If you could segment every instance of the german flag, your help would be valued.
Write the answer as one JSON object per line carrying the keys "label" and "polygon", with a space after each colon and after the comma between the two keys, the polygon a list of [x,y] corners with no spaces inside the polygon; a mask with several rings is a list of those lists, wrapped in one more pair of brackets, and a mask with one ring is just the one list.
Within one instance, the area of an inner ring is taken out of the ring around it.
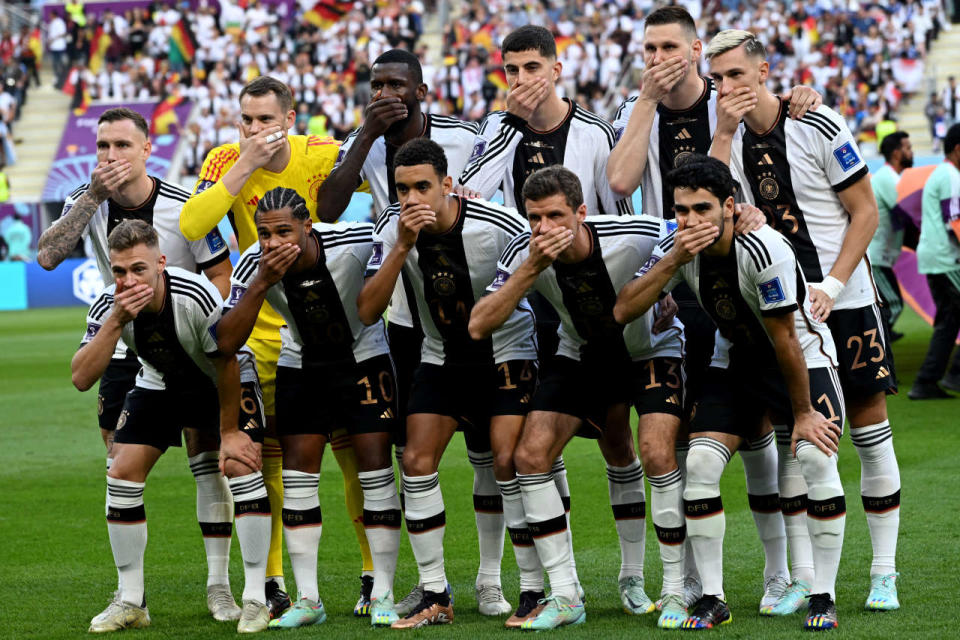
{"label": "german flag", "polygon": [[190,65],[194,60],[197,47],[197,41],[191,29],[183,18],[172,28],[169,42],[170,46],[169,53],[169,59],[172,64],[182,66]]}
{"label": "german flag", "polygon": [[502,90],[508,90],[509,86],[506,78],[504,68],[498,68],[488,73],[487,78],[490,82]]}
{"label": "german flag", "polygon": [[150,131],[151,135],[162,135],[170,133],[171,128],[179,126],[179,122],[174,108],[183,102],[183,98],[178,93],[174,93],[159,102],[154,109],[151,118]]}
{"label": "german flag", "polygon": [[314,5],[313,8],[305,12],[303,17],[308,22],[322,29],[328,29],[340,21],[352,8],[353,2],[349,1],[331,0],[321,0]]}
{"label": "german flag", "polygon": [[28,47],[35,57],[38,67],[42,63],[43,51],[42,35],[39,27],[36,27],[31,31],[28,42]]}
{"label": "german flag", "polygon": [[112,38],[110,34],[105,33],[102,25],[98,25],[91,41],[89,52],[89,62],[88,67],[92,73],[97,73],[102,68],[106,52],[112,43]]}
{"label": "german flag", "polygon": [[558,56],[562,55],[569,46],[574,43],[581,43],[585,40],[581,34],[577,34],[575,37],[565,36],[560,36],[555,39],[557,52]]}

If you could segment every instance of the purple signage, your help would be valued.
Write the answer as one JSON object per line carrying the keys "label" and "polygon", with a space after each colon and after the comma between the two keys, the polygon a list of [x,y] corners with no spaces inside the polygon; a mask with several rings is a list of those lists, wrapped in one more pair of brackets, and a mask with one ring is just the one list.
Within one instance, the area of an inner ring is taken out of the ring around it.
{"label": "purple signage", "polygon": [[[143,115],[149,123],[157,102],[148,103],[106,104],[92,106],[82,115],[70,114],[54,161],[51,167],[42,196],[43,202],[61,202],[80,185],[87,183],[93,170],[97,166],[96,149],[97,121],[105,110],[123,105]],[[166,179],[179,139],[179,133],[175,128],[168,134],[152,136],[152,153],[147,162],[147,173]],[[178,120],[182,124],[186,122],[191,106],[189,101],[185,101],[175,108]]]}

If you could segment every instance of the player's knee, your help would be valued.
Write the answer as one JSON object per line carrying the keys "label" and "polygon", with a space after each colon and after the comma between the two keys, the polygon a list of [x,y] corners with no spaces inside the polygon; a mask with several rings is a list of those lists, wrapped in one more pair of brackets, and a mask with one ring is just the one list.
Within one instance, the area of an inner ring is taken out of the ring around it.
{"label": "player's knee", "polygon": [[412,447],[408,445],[404,450],[403,455],[403,473],[411,477],[429,475],[437,471],[434,456],[425,451]]}
{"label": "player's knee", "polygon": [[707,446],[692,444],[687,457],[687,485],[715,485],[719,484],[726,462],[713,446]]}
{"label": "player's knee", "polygon": [[183,432],[187,455],[192,457],[206,451],[217,451],[219,448],[219,438],[217,432],[212,432],[204,431],[192,428],[185,428]]}
{"label": "player's knee", "polygon": [[552,466],[553,461],[545,450],[538,448],[532,447],[527,443],[521,442],[513,453],[513,464],[517,473],[522,474],[545,473],[549,472]]}
{"label": "player's knee", "polygon": [[224,463],[224,475],[228,478],[232,478],[239,477],[255,473],[256,470],[239,461],[230,459]]}
{"label": "player's knee", "polygon": [[673,446],[665,446],[652,443],[646,445],[641,442],[641,458],[644,469],[648,476],[659,476],[667,473],[677,468],[677,464],[675,450]]}
{"label": "player's knee", "polygon": [[512,450],[494,452],[493,461],[494,472],[497,478],[509,478],[514,476],[514,451]]}
{"label": "player's knee", "polygon": [[812,489],[815,484],[820,484],[838,479],[836,456],[828,456],[815,446],[809,443],[801,442],[798,446],[796,455],[808,487]]}

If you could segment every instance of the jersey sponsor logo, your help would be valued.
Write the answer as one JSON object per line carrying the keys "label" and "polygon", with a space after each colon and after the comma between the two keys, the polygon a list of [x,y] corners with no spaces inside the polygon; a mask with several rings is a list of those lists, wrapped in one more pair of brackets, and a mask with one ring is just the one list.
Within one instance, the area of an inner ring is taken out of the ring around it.
{"label": "jersey sponsor logo", "polygon": [[470,162],[471,161],[478,158],[483,155],[487,144],[485,140],[477,140],[474,145],[470,158]]}
{"label": "jersey sponsor logo", "polygon": [[840,147],[834,150],[833,154],[841,167],[845,172],[856,166],[861,161],[856,151],[853,146],[853,143],[848,141]]}
{"label": "jersey sponsor logo", "polygon": [[647,261],[640,269],[637,275],[642,276],[649,272],[653,267],[661,258],[653,254]]}
{"label": "jersey sponsor logo", "polygon": [[97,298],[98,294],[104,289],[104,283],[100,271],[94,259],[88,259],[73,270],[72,277],[73,296],[89,305],[93,303]]}
{"label": "jersey sponsor logo", "polygon": [[194,193],[197,194],[201,193],[214,185],[216,181],[206,180],[201,180],[197,186]]}
{"label": "jersey sponsor logo", "polygon": [[237,304],[244,293],[246,289],[242,286],[238,285],[232,285],[231,288],[230,295],[228,299],[228,303],[231,307]]}
{"label": "jersey sponsor logo", "polygon": [[376,241],[372,243],[372,254],[368,264],[378,266],[382,264],[383,256],[383,246],[382,242]]}
{"label": "jersey sponsor logo", "polygon": [[259,201],[260,197],[256,195],[255,195],[249,200],[248,200],[246,204],[253,207],[257,206]]}
{"label": "jersey sponsor logo", "polygon": [[496,290],[502,287],[509,278],[511,274],[504,270],[498,268],[494,279],[490,286],[491,289]]}
{"label": "jersey sponsor logo", "polygon": [[226,246],[225,242],[220,233],[219,230],[215,229],[209,233],[204,237],[208,248],[211,253],[215,254],[222,250]]}
{"label": "jersey sponsor logo", "polygon": [[785,295],[778,276],[771,280],[759,284],[759,291],[765,303],[770,304],[785,301]]}
{"label": "jersey sponsor logo", "polygon": [[101,328],[101,325],[93,323],[88,323],[87,330],[85,336],[85,340],[90,340],[94,338],[97,334]]}

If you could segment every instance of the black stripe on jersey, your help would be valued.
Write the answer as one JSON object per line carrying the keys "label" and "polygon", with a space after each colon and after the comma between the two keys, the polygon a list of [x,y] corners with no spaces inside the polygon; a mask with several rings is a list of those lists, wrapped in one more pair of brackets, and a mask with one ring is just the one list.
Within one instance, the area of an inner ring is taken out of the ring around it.
{"label": "black stripe on jersey", "polygon": [[735,236],[737,243],[741,245],[747,252],[754,264],[758,272],[762,271],[761,258],[757,248],[744,240],[745,236]]}
{"label": "black stripe on jersey", "polygon": [[75,199],[82,195],[89,187],[89,183],[85,183],[72,192],[69,197]]}
{"label": "black stripe on jersey", "polygon": [[804,117],[797,121],[797,122],[811,126],[818,130],[828,141],[832,141],[840,132],[840,127],[824,116],[813,112],[808,112]]}
{"label": "black stripe on jersey", "polygon": [[324,248],[325,250],[347,245],[358,245],[371,244],[371,237],[369,236],[344,238],[338,239],[328,242],[324,241]]}
{"label": "black stripe on jersey", "polygon": [[202,299],[193,289],[183,289],[171,284],[170,291],[172,295],[182,296],[190,299],[196,302],[201,311],[204,315],[208,315],[213,312],[214,308],[208,306],[209,300]]}
{"label": "black stripe on jersey", "polygon": [[208,314],[220,305],[207,290],[198,283],[175,276],[170,275],[170,284],[171,292],[187,294],[199,303],[204,312]]}
{"label": "black stripe on jersey", "polygon": [[374,228],[374,232],[378,234],[381,233],[386,226],[392,216],[399,215],[401,205],[398,203],[394,203],[383,210]]}
{"label": "black stripe on jersey", "polygon": [[670,251],[674,245],[675,235],[676,231],[673,231],[659,243],[658,247],[665,253]]}
{"label": "black stripe on jersey", "polygon": [[346,231],[321,233],[325,244],[345,239],[363,238],[370,239],[372,235],[372,228],[367,229],[354,229]]}
{"label": "black stripe on jersey", "polygon": [[615,121],[619,120],[622,116],[628,105],[636,102],[638,97],[634,96],[629,98],[624,101],[618,109],[614,118],[614,122]]}
{"label": "black stripe on jersey", "polygon": [[373,223],[359,223],[344,229],[331,229],[323,231],[320,235],[341,235],[363,231],[368,232],[372,232],[374,225]]}
{"label": "black stripe on jersey", "polygon": [[507,111],[501,110],[491,112],[485,116],[482,120],[479,125],[479,134],[483,134],[486,130],[488,125],[491,121],[494,116],[502,116],[506,114]]}
{"label": "black stripe on jersey", "polygon": [[107,311],[113,306],[114,296],[109,294],[105,294],[99,298],[91,308],[89,314],[92,319],[97,321],[101,320],[105,313]]}
{"label": "black stripe on jersey", "polygon": [[867,166],[863,165],[860,169],[836,185],[832,185],[832,189],[837,193],[842,192],[851,186],[856,182],[869,173]]}
{"label": "black stripe on jersey", "polygon": [[653,221],[639,218],[635,220],[597,221],[589,220],[592,225],[599,229],[643,228],[647,230],[654,230],[659,233],[660,227],[660,223]]}
{"label": "black stripe on jersey", "polygon": [[500,262],[505,265],[509,265],[518,253],[529,246],[531,232],[528,231],[517,236],[508,243],[501,255]]}
{"label": "black stripe on jersey", "polygon": [[636,235],[651,238],[655,240],[659,239],[659,232],[654,233],[643,229],[623,229],[602,231],[598,229],[597,233],[598,237],[613,237],[631,235]]}
{"label": "black stripe on jersey", "polygon": [[500,131],[494,139],[491,144],[480,157],[474,160],[463,173],[460,177],[459,184],[463,184],[473,178],[480,170],[484,164],[489,163],[490,159],[507,147],[512,139],[516,136],[522,136],[523,132],[519,129],[515,128],[508,124],[509,128],[506,132]]}
{"label": "black stripe on jersey", "polygon": [[632,215],[632,213],[630,210],[630,205],[629,201],[625,198],[616,201],[617,214],[621,216]]}
{"label": "black stripe on jersey", "polygon": [[190,196],[191,194],[185,190],[175,185],[159,180],[159,190],[160,194],[170,198],[180,200],[185,202]]}
{"label": "black stripe on jersey", "polygon": [[478,127],[476,123],[469,123],[449,116],[435,115],[430,115],[430,121],[431,127],[444,128],[448,129],[453,128],[459,128],[469,131],[476,135],[478,131]]}
{"label": "black stripe on jersey", "polygon": [[252,276],[254,272],[258,267],[259,261],[262,255],[262,250],[247,254],[242,257],[234,269],[233,277],[242,282],[247,282]]}
{"label": "black stripe on jersey", "polygon": [[468,208],[465,212],[465,217],[480,220],[501,228],[509,234],[514,235],[522,231],[521,225],[513,225],[502,218],[480,211],[472,211]]}
{"label": "black stripe on jersey", "polygon": [[587,124],[595,126],[602,130],[606,137],[610,150],[615,146],[615,134],[610,124],[589,112],[579,109],[577,109],[573,117]]}
{"label": "black stripe on jersey", "polygon": [[772,263],[772,259],[768,250],[762,241],[751,233],[736,236],[744,243],[752,247],[755,252],[760,263],[759,269],[763,269],[769,267]]}

